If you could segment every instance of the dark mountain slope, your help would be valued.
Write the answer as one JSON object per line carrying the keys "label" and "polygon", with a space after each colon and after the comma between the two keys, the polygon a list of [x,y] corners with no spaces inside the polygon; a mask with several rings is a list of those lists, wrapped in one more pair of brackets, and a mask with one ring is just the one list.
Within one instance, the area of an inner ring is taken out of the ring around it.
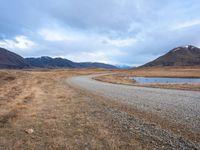
{"label": "dark mountain slope", "polygon": [[30,65],[31,63],[31,66],[39,68],[109,68],[111,69],[118,68],[112,65],[101,63],[95,63],[87,62],[79,63],[73,62],[67,59],[61,58],[42,57],[38,58],[26,58],[26,60]]}
{"label": "dark mountain slope", "polygon": [[23,57],[22,57],[18,55],[3,48],[0,48],[0,68],[3,69],[16,69],[29,68],[30,66]]}
{"label": "dark mountain slope", "polygon": [[77,64],[69,60],[60,58],[54,58],[43,56],[44,57],[36,58],[26,58],[26,60],[30,65],[31,63],[31,66],[38,68],[74,68],[78,67],[75,65]]}
{"label": "dark mountain slope", "polygon": [[195,47],[191,45],[187,45],[189,46],[182,47],[178,47],[173,49],[166,54],[142,66],[148,67],[155,66],[200,66],[200,48]]}
{"label": "dark mountain slope", "polygon": [[81,63],[77,63],[77,66],[78,64],[80,68],[103,68],[112,69],[116,69],[117,67],[113,65],[103,63],[93,62],[94,63],[90,62],[85,62]]}
{"label": "dark mountain slope", "polygon": [[14,69],[33,68],[73,68],[106,68],[113,69],[118,68],[112,65],[101,63],[96,63],[87,62],[79,63],[73,62],[67,59],[61,58],[42,57],[38,58],[24,58],[14,53],[2,48],[0,48],[0,68],[3,69]]}

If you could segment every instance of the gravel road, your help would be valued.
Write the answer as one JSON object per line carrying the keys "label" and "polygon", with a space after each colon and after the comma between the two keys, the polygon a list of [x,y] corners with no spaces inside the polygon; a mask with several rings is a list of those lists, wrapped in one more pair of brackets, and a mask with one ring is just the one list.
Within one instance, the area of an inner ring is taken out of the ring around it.
{"label": "gravel road", "polygon": [[147,112],[159,114],[160,116],[174,121],[185,125],[200,132],[200,92],[190,91],[174,90],[164,89],[150,88],[131,86],[125,85],[121,85],[113,84],[97,81],[91,78],[99,75],[92,75],[88,76],[73,77],[66,80],[72,86],[74,86],[106,97],[111,98],[114,100],[131,105],[139,109]]}

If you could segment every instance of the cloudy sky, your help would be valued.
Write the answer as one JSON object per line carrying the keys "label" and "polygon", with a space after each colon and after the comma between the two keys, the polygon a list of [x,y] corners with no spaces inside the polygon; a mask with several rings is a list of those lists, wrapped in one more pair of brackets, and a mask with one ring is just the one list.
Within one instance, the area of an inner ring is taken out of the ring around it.
{"label": "cloudy sky", "polygon": [[85,61],[96,61],[114,64],[139,65],[147,62],[163,54],[173,48],[178,46],[191,44],[200,47],[200,0],[0,0],[0,46],[13,51],[25,57],[34,57],[43,56],[62,57],[80,62]]}

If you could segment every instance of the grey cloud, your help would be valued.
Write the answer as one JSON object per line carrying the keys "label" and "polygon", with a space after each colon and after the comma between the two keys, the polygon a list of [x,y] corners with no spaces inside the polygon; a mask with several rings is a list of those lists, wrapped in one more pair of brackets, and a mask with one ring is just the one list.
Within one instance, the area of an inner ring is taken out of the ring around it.
{"label": "grey cloud", "polygon": [[[112,63],[127,64],[142,64],[160,55],[177,46],[189,44],[193,44],[199,46],[200,43],[198,35],[200,28],[200,24],[198,24],[199,16],[200,4],[199,0],[165,0],[161,1],[155,0],[89,0],[86,1],[80,0],[61,0],[57,1],[53,0],[5,0],[0,0],[0,42],[7,40],[13,40],[15,37],[23,35],[36,44],[34,46],[26,50],[21,50],[14,47],[12,50],[24,56],[38,56],[42,55],[59,56],[70,56],[70,58],[78,59],[88,61],[92,60],[93,54],[97,53],[99,61],[105,60]],[[59,41],[49,41],[42,36],[38,31],[46,29],[57,34],[64,33],[64,39]],[[185,28],[177,29],[184,23],[186,24]],[[72,42],[65,39],[74,38],[76,39]],[[194,24],[190,26],[190,22],[194,22]],[[78,53],[83,56],[77,57]],[[128,41],[128,44],[124,43]]]}

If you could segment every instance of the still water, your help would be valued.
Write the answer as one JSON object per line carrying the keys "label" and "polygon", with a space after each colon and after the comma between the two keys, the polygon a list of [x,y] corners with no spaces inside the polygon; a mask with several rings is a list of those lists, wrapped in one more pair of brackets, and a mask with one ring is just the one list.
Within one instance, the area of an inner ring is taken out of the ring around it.
{"label": "still water", "polygon": [[183,83],[181,84],[188,83],[200,83],[200,78],[173,78],[157,77],[127,77],[127,78],[136,80],[138,83]]}

